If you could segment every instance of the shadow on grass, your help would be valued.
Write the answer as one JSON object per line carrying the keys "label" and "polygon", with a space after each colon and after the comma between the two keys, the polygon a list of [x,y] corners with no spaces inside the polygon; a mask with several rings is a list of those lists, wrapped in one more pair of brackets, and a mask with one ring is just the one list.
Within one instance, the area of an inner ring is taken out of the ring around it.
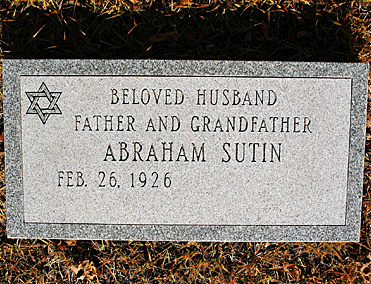
{"label": "shadow on grass", "polygon": [[293,9],[285,11],[276,7],[265,5],[232,11],[221,8],[214,9],[184,9],[177,12],[171,12],[161,3],[154,3],[148,10],[130,13],[115,17],[111,15],[99,15],[87,7],[66,7],[60,12],[48,13],[40,9],[28,8],[17,16],[14,21],[4,21],[3,26],[3,49],[7,58],[101,58],[122,59],[126,58],[179,59],[264,60],[307,61],[333,61],[346,62],[357,60],[357,46],[361,46],[351,35],[350,24],[346,17],[349,8],[344,5],[330,11],[326,6],[297,4]]}

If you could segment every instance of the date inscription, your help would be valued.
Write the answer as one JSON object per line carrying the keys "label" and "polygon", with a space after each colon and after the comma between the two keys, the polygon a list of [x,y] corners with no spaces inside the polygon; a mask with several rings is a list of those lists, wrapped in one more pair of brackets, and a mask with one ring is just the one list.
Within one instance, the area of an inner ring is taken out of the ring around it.
{"label": "date inscription", "polygon": [[[103,188],[120,188],[121,186],[134,188],[137,187],[148,187],[157,188],[161,187],[168,188],[172,186],[172,181],[170,172],[161,173],[156,171],[144,172],[125,172],[120,174],[114,171],[99,171],[97,177],[95,181],[94,187]],[[83,171],[58,171],[57,176],[57,181],[58,187],[87,187],[88,184],[82,172]]]}

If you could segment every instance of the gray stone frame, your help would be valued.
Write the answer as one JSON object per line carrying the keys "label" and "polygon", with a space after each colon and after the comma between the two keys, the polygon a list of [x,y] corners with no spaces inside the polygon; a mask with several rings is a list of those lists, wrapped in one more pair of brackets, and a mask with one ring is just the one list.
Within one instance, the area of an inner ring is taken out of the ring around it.
{"label": "gray stone frame", "polygon": [[[368,64],[360,63],[289,62],[254,62],[232,61],[193,61],[171,60],[18,60],[4,59],[3,64],[4,117],[5,129],[5,162],[7,214],[7,237],[12,238],[82,239],[141,240],[166,241],[251,241],[292,242],[296,241],[315,242],[324,241],[335,242],[356,242],[360,240],[361,211],[363,187],[363,178],[368,70]],[[348,178],[346,226],[233,226],[177,225],[105,225],[83,224],[35,224],[25,223],[23,217],[20,111],[20,75],[207,75],[278,77],[344,78],[351,78],[352,84],[351,120]]]}

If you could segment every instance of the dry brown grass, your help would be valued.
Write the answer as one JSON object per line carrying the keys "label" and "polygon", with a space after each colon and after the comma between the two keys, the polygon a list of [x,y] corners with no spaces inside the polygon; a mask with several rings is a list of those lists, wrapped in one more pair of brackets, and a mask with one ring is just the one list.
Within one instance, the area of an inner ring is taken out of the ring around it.
{"label": "dry brown grass", "polygon": [[[98,0],[42,0],[15,1],[5,0],[0,3],[0,21],[3,25],[2,56],[8,58],[144,58],[274,60],[338,61],[371,61],[371,4],[367,1],[258,1],[196,1],[182,0],[178,1]],[[6,237],[4,166],[2,161],[0,176],[0,283],[7,283],[346,283],[371,283],[371,118],[369,114],[367,129],[361,239],[360,243],[230,243],[85,241],[63,240],[11,240]]]}

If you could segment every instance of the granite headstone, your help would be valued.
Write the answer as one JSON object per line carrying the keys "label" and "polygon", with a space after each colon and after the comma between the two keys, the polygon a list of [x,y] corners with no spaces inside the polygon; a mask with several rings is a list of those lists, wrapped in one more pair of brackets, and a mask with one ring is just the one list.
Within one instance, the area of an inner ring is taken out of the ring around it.
{"label": "granite headstone", "polygon": [[358,241],[360,232],[368,69],[368,65],[359,63],[331,63],[140,60],[3,60],[7,217],[7,232],[9,238],[61,238],[84,239],[224,241]]}

